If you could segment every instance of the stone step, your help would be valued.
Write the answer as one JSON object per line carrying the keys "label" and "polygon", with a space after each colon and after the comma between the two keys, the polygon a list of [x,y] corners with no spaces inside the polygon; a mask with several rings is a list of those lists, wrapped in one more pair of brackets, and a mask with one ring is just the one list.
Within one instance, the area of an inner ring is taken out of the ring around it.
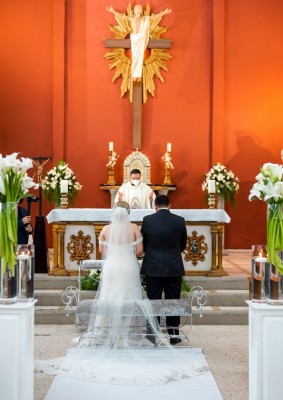
{"label": "stone step", "polygon": [[[207,290],[215,290],[219,289],[223,290],[227,289],[238,290],[248,290],[248,279],[245,277],[216,277],[186,276],[185,278],[190,287],[196,286],[200,286]],[[78,287],[78,276],[68,276],[64,277],[56,276],[50,276],[47,274],[35,274],[35,289],[39,290],[56,289],[54,290],[60,289],[64,290],[67,286],[73,286]]]}
{"label": "stone step", "polygon": [[[208,306],[203,308],[203,316],[200,318],[198,310],[194,310],[193,319],[193,325],[248,325],[248,306],[239,307],[235,306],[233,307],[211,306],[213,307]],[[66,316],[65,306],[35,306],[35,324],[75,324],[75,307],[69,312],[70,316]]]}
{"label": "stone step", "polygon": [[[204,290],[207,295],[207,301],[206,306],[231,306],[229,307],[238,306],[245,306],[245,301],[248,300],[249,296],[248,290]],[[36,306],[63,306],[62,295],[65,290],[59,289],[56,290],[35,290],[35,298],[38,300]],[[82,291],[81,294],[81,299],[94,298],[96,292]],[[75,305],[75,301],[73,304]]]}

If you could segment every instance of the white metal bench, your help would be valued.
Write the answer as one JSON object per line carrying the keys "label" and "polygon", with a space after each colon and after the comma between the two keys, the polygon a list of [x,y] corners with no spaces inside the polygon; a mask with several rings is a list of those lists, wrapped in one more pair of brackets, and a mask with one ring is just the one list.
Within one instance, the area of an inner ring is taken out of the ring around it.
{"label": "white metal bench", "polygon": [[[186,298],[174,299],[150,300],[154,317],[160,317],[160,325],[165,331],[169,327],[166,327],[165,318],[169,316],[180,316],[181,320],[178,337],[184,340],[189,346],[189,339],[187,334],[181,329],[185,326],[188,326],[190,331],[193,324],[193,306],[195,305],[200,317],[202,317],[202,307],[206,304],[207,296],[202,287],[198,286],[194,286],[186,295]],[[69,315],[70,311],[74,303],[76,304],[76,311],[75,322],[78,329],[83,330],[87,329],[92,303],[97,300],[91,299],[82,299],[81,281],[82,271],[98,270],[103,268],[103,260],[86,260],[81,262],[78,277],[79,288],[73,287],[67,287],[62,296],[62,300],[65,305],[66,315]],[[140,327],[145,327],[146,323],[144,317],[143,319],[142,307],[136,306],[134,311],[135,321],[135,326]],[[127,316],[127,308],[125,307],[123,313]],[[132,314],[132,307],[131,309],[131,316]]]}

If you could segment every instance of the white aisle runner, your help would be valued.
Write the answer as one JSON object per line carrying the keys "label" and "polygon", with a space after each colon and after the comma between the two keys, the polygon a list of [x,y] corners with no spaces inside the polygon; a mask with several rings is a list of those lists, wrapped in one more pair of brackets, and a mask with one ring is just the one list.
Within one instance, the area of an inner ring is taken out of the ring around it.
{"label": "white aisle runner", "polygon": [[[56,376],[44,400],[79,400],[115,400],[119,399],[128,400],[160,400],[185,399],[187,398],[201,400],[222,400],[222,397],[210,370],[206,370],[203,374],[189,378],[184,378],[178,381],[171,381],[163,385],[126,385],[102,384],[67,378]],[[175,348],[190,364],[196,362],[201,365],[207,363],[201,349],[193,349]]]}

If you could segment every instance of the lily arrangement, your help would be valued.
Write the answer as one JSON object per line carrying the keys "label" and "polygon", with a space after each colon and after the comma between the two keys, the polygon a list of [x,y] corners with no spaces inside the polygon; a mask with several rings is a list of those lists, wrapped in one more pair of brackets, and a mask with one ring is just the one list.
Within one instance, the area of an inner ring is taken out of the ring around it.
{"label": "lily arrangement", "polygon": [[226,166],[222,165],[221,163],[217,162],[209,171],[208,173],[205,173],[205,180],[202,184],[202,190],[207,192],[208,188],[208,180],[215,180],[216,194],[225,200],[229,199],[233,206],[235,199],[235,194],[239,189],[239,180],[232,171],[227,169]]}
{"label": "lily arrangement", "polygon": [[256,182],[253,186],[250,192],[249,199],[250,201],[255,200],[261,200],[268,204],[267,236],[268,261],[274,265],[281,274],[283,274],[283,263],[280,257],[279,252],[283,250],[283,170],[283,166],[278,164],[266,163],[261,167],[260,172],[256,177]]}
{"label": "lily arrangement", "polygon": [[0,154],[0,201],[1,205],[0,212],[0,255],[2,272],[8,268],[14,276],[14,267],[16,262],[15,249],[17,242],[17,226],[16,203],[21,199],[29,196],[29,190],[32,188],[37,189],[39,185],[34,182],[32,178],[27,175],[27,170],[33,167],[32,160],[28,158],[18,158],[18,153],[14,153],[5,157]]}

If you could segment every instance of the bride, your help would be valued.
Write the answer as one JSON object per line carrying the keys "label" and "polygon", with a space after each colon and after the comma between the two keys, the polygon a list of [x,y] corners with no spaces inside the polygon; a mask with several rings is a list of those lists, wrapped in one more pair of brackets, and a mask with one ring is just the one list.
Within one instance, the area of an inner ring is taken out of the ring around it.
{"label": "bride", "polygon": [[60,364],[50,361],[37,363],[37,369],[48,373],[101,383],[116,384],[135,384],[154,385],[163,384],[170,380],[199,375],[205,368],[195,363],[188,363],[187,357],[181,357],[177,350],[172,347],[158,325],[157,319],[153,315],[151,304],[147,298],[140,281],[140,268],[137,259],[143,252],[142,236],[137,225],[131,223],[129,218],[130,208],[127,202],[119,201],[114,208],[111,223],[102,229],[99,239],[99,249],[103,256],[103,268],[98,292],[92,304],[87,332],[81,336],[78,346],[69,350],[66,356]]}

